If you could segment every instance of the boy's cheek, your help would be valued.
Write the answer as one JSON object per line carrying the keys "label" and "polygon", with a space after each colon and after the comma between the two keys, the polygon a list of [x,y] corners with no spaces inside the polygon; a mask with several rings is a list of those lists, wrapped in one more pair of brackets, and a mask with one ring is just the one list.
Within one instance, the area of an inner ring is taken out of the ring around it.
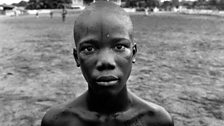
{"label": "boy's cheek", "polygon": [[94,67],[96,60],[94,57],[95,56],[80,56],[80,60],[79,58],[80,62],[80,64],[81,66],[87,68],[85,69],[90,69],[94,68]]}
{"label": "boy's cheek", "polygon": [[89,62],[91,59],[92,61],[93,55],[88,55],[81,53],[79,53],[79,56],[80,62],[85,63],[85,62]]}
{"label": "boy's cheek", "polygon": [[125,53],[118,55],[117,55],[120,59],[121,60],[126,60],[122,62],[126,63],[132,62],[132,56],[133,58],[132,51],[131,50],[127,50]]}
{"label": "boy's cheek", "polygon": [[118,57],[117,57],[116,61],[117,67],[118,67],[123,71],[127,71],[125,70],[131,69],[132,65],[132,56],[128,55],[130,56]]}

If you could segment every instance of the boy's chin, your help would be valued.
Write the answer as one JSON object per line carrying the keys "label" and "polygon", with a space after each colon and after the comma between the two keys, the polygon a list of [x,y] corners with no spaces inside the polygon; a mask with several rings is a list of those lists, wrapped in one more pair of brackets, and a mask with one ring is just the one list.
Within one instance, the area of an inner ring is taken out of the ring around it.
{"label": "boy's chin", "polygon": [[120,91],[121,93],[122,88],[121,87],[113,86],[97,86],[97,88],[93,89],[94,91],[94,93],[98,94],[96,95],[107,96],[111,96],[119,94]]}

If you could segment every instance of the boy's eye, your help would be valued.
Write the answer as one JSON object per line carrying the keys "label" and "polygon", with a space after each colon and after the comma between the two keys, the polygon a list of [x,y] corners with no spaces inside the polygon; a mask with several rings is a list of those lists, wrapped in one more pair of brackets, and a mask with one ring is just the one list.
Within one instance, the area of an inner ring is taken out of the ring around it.
{"label": "boy's eye", "polygon": [[81,49],[81,53],[82,52],[86,54],[93,53],[95,50],[96,49],[92,46],[86,46],[88,47],[84,47]]}
{"label": "boy's eye", "polygon": [[84,51],[89,52],[94,51],[94,48],[92,47],[86,47],[84,50]]}
{"label": "boy's eye", "polygon": [[125,46],[120,44],[118,45],[116,45],[115,48],[117,50],[124,50],[125,48]]}

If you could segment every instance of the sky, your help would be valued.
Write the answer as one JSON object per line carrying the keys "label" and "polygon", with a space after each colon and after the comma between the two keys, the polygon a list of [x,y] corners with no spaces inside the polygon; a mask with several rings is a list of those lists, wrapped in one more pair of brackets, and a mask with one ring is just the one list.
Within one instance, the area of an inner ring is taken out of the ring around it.
{"label": "sky", "polygon": [[[6,3],[5,4],[20,3],[18,2],[23,1],[21,0],[0,0],[0,4]],[[28,1],[29,0],[22,0],[24,1]]]}

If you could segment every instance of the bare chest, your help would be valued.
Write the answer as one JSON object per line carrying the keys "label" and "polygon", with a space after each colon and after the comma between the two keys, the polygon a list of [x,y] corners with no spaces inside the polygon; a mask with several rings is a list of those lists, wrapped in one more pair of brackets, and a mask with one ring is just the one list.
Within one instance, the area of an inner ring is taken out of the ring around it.
{"label": "bare chest", "polygon": [[111,119],[111,120],[102,121],[98,122],[95,126],[145,126],[142,121],[141,119],[130,120],[124,121],[119,121],[115,119]]}
{"label": "bare chest", "polygon": [[75,119],[73,118],[63,118],[65,119],[60,119],[60,122],[58,119],[57,123],[58,122],[57,124],[61,124],[56,126],[146,126],[142,120],[140,118],[131,120],[122,121],[115,119],[108,118],[102,119],[92,120],[88,120],[78,119],[78,121],[76,117]]}

